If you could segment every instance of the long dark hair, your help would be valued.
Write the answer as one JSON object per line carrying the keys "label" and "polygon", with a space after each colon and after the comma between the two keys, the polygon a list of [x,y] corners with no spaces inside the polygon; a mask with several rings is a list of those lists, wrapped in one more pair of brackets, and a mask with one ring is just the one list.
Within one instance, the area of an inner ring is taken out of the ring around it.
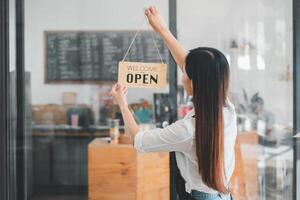
{"label": "long dark hair", "polygon": [[224,171],[224,134],[223,111],[227,96],[229,81],[229,65],[225,56],[219,51],[213,48],[200,47],[190,51],[186,58],[186,72],[193,85],[193,99],[195,112],[196,150],[196,154],[198,159],[199,171],[200,174],[204,183],[211,188],[223,193],[228,193],[227,185],[225,183],[226,179]]}

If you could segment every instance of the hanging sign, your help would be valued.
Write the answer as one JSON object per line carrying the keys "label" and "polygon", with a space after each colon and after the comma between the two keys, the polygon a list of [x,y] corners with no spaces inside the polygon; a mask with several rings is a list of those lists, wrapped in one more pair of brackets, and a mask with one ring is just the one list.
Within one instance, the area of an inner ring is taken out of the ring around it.
{"label": "hanging sign", "polygon": [[167,65],[163,63],[151,63],[135,62],[131,62],[121,61],[123,62],[119,62],[118,81],[120,83],[128,87],[150,88],[158,88],[162,89],[166,88],[167,84],[167,76],[166,78],[167,70]]}
{"label": "hanging sign", "polygon": [[[133,38],[121,62],[119,62],[118,77],[118,82],[128,87],[151,88],[160,88],[164,89],[167,85],[167,76],[166,78],[167,70],[167,65],[163,61],[162,56],[161,56],[153,34],[153,32],[151,32],[152,39],[157,51],[161,61],[161,63],[152,63],[136,62],[132,62],[124,61],[137,36],[141,29],[138,29]],[[144,16],[142,23],[146,20]]]}

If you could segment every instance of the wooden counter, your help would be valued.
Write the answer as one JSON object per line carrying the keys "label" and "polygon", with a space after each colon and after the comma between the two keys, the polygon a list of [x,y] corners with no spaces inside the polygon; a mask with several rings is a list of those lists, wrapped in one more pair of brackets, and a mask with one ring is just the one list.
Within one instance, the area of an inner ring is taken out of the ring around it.
{"label": "wooden counter", "polygon": [[148,200],[158,199],[161,200],[169,200],[170,191],[169,190],[169,153],[137,153],[131,144],[112,144],[104,142],[101,138],[96,138],[88,145],[88,184],[89,200],[141,200],[139,199]]}

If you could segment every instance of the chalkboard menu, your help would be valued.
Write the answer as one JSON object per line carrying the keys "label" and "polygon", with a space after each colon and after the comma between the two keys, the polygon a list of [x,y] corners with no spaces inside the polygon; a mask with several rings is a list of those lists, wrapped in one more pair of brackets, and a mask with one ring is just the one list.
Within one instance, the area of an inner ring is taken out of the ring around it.
{"label": "chalkboard menu", "polygon": [[[53,31],[46,31],[45,34],[46,51],[45,66],[45,82],[48,83],[67,82],[100,81],[117,81],[118,62],[122,60],[125,53],[131,42],[136,31]],[[128,55],[125,60],[130,61],[157,62],[161,62],[155,46],[153,42],[152,36],[150,31],[141,31],[133,44]],[[159,37],[153,33],[156,42],[161,55],[162,55],[164,62],[167,62],[169,54],[167,48]]]}

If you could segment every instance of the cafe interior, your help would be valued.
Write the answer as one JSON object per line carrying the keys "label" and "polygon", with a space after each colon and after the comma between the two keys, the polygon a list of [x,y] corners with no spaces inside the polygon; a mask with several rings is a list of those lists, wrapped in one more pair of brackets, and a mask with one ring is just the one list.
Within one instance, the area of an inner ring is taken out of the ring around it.
{"label": "cafe interior", "polygon": [[[138,33],[125,61],[140,62],[161,62],[160,55],[167,66],[167,88],[129,88],[127,98],[130,109],[142,130],[164,127],[185,116],[193,107],[192,98],[185,93],[181,81],[181,74],[165,44],[150,27],[144,16],[144,8],[154,4],[159,10],[172,32],[187,51],[200,46],[219,48],[226,56],[230,64],[231,77],[229,98],[236,108],[238,133],[235,148],[236,167],[230,181],[230,188],[235,199],[284,200],[292,199],[293,179],[293,148],[292,144],[293,116],[293,69],[292,0],[196,0],[182,1],[132,0],[123,1],[111,0],[29,0],[24,2],[25,115],[26,124],[25,143],[26,147],[25,174],[27,199],[38,200],[85,200],[124,199],[132,200],[177,199],[174,193],[172,174],[172,153],[167,152],[153,153],[139,153],[135,151],[125,131],[123,118],[118,107],[109,94],[111,87],[117,80],[118,64],[123,58],[135,34]],[[13,81],[17,74],[13,69],[10,73]]]}

